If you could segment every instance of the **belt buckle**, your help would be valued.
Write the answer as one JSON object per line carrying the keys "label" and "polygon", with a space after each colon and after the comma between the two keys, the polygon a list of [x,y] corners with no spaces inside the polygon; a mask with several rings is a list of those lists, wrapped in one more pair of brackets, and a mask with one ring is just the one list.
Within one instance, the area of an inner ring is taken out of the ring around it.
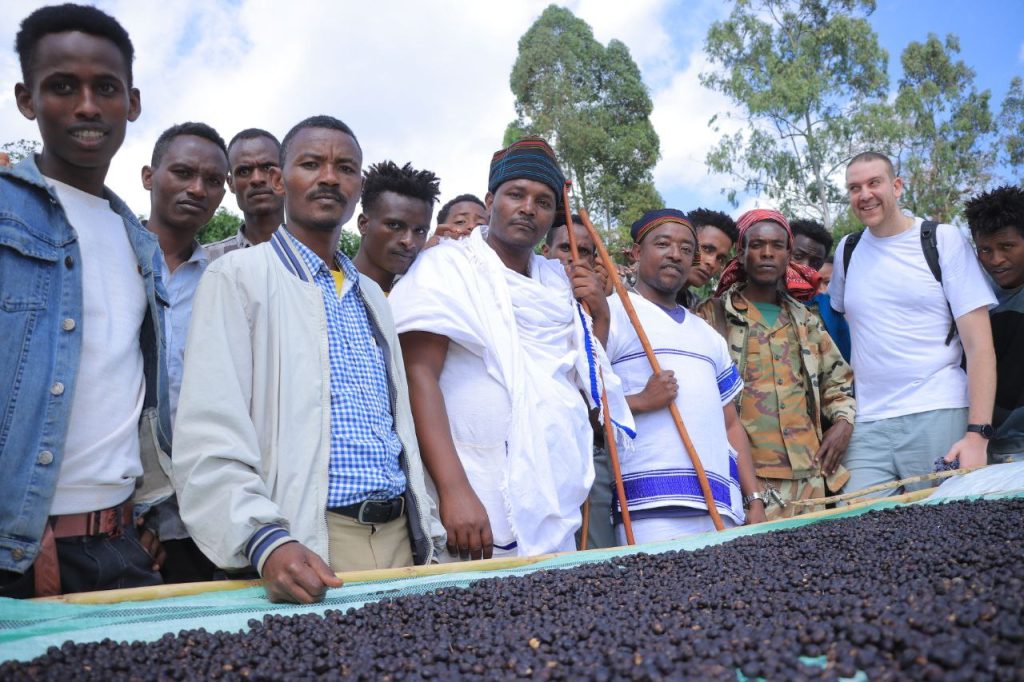
{"label": "belt buckle", "polygon": [[369,504],[382,505],[386,504],[393,510],[393,500],[388,500],[384,501],[378,500],[366,500],[360,505],[356,520],[363,525],[373,525],[376,523],[386,523],[399,517],[404,513],[405,507],[405,500],[401,495],[398,499],[400,503],[399,513],[383,522],[367,521],[364,515]]}
{"label": "belt buckle", "polygon": [[364,515],[368,505],[374,500],[364,500],[360,505],[356,518],[357,522],[364,525],[373,525],[373,522],[365,520]]}

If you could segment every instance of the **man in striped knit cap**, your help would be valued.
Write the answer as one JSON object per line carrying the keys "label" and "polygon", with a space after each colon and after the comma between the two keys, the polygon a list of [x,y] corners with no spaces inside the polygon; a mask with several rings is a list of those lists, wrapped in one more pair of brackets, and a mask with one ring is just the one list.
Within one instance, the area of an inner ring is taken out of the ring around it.
{"label": "man in striped knit cap", "polygon": [[[574,533],[581,525],[580,508],[593,482],[592,432],[582,391],[594,404],[600,400],[601,366],[608,385],[613,418],[629,427],[631,418],[601,348],[608,334],[608,307],[600,281],[587,264],[573,264],[570,279],[560,263],[533,253],[563,211],[561,198],[565,180],[551,148],[540,138],[525,138],[496,153],[491,162],[486,202],[491,221],[460,240],[445,240],[422,254],[395,287],[389,299],[403,350],[417,435],[429,476],[428,489],[438,504],[450,554],[441,561],[506,555],[525,556],[575,549]],[[584,314],[575,298],[587,302],[593,316]]]}

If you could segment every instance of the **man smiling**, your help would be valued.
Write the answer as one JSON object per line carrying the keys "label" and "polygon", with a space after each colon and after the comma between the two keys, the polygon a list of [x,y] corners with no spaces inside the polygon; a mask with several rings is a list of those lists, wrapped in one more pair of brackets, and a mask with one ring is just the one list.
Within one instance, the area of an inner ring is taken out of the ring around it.
{"label": "man smiling", "polygon": [[[995,388],[995,363],[988,307],[996,303],[968,241],[953,226],[932,224],[941,273],[936,273],[925,256],[924,221],[902,213],[898,203],[904,187],[887,156],[867,151],[852,158],[846,169],[846,186],[852,212],[865,227],[846,267],[837,257],[829,290],[832,308],[845,314],[850,326],[858,408],[855,427],[844,462],[852,474],[847,487],[853,490],[930,472],[938,456],[967,468],[985,463]],[[846,245],[855,235],[846,236],[835,251],[845,255]],[[954,320],[958,339],[946,337]],[[967,371],[960,368],[965,355]]]}
{"label": "man smiling", "polygon": [[434,555],[431,526],[433,511],[426,493],[406,387],[402,357],[386,300],[377,284],[359,272],[337,248],[340,231],[354,213],[362,184],[362,151],[350,127],[335,118],[317,115],[295,125],[282,142],[279,170],[271,182],[285,197],[286,222],[267,243],[231,252],[209,266],[196,294],[185,371],[176,430],[174,477],[183,519],[199,546],[219,566],[230,569],[256,568],[272,601],[310,602],[321,599],[327,588],[340,585],[333,572],[403,566],[430,561]]}
{"label": "man smiling", "polygon": [[416,170],[408,163],[400,167],[390,160],[372,165],[365,175],[362,193],[362,212],[356,221],[362,238],[358,252],[353,261],[359,272],[373,279],[386,294],[390,292],[395,279],[406,272],[424,246],[429,232],[433,205],[439,193],[439,181],[432,171]]}
{"label": "man smiling", "polygon": [[[39,9],[23,21],[16,42],[24,80],[14,88],[20,113],[38,123],[43,150],[0,172],[0,310],[0,339],[5,339],[0,368],[5,404],[0,420],[3,483],[0,487],[0,595],[20,597],[159,584],[156,563],[138,543],[133,520],[133,498],[148,504],[170,494],[154,448],[170,449],[162,336],[162,289],[157,238],[141,226],[130,209],[104,185],[110,162],[124,140],[127,124],[141,114],[140,94],[132,82],[133,46],[126,31],[113,18],[90,6],[64,5]],[[136,479],[145,472],[146,486],[136,493]]]}

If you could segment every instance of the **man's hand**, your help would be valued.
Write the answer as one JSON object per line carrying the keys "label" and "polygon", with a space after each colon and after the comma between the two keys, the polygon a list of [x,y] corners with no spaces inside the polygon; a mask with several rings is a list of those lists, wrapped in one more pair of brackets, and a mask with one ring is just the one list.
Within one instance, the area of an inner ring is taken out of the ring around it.
{"label": "man's hand", "polygon": [[152,570],[159,571],[166,559],[166,552],[155,533],[151,530],[144,527],[144,518],[140,516],[136,521],[139,543],[143,548],[153,559]]}
{"label": "man's hand", "polygon": [[10,156],[5,152],[0,152],[0,166],[11,166]]}
{"label": "man's hand", "polygon": [[812,459],[812,464],[818,466],[825,477],[830,476],[836,471],[846,451],[852,434],[853,426],[844,419],[839,419],[825,432],[820,446]]}
{"label": "man's hand", "polygon": [[751,502],[749,507],[746,512],[746,520],[744,525],[752,525],[768,521],[767,520],[764,504],[760,499],[756,499]]}
{"label": "man's hand", "polygon": [[981,466],[987,464],[987,451],[988,441],[979,434],[970,432],[954,444],[944,458],[945,462],[952,462],[958,455],[960,459],[960,469],[966,469]]}
{"label": "man's hand", "polygon": [[490,559],[493,553],[493,537],[486,510],[472,489],[467,485],[443,493],[439,491],[439,512],[442,523],[447,532],[447,548],[450,553],[463,559]]}
{"label": "man's hand", "polygon": [[290,542],[276,548],[265,561],[262,575],[264,587],[271,602],[311,603],[320,601],[329,587],[340,587],[343,583],[319,556],[298,542]]}
{"label": "man's hand", "polygon": [[672,370],[664,370],[650,376],[644,389],[639,393],[627,397],[627,404],[634,413],[651,412],[666,407],[674,401],[678,393],[678,383]]}
{"label": "man's hand", "polygon": [[476,226],[471,226],[467,223],[460,225],[452,223],[444,223],[437,226],[434,233],[425,244],[424,248],[429,248],[437,245],[442,237],[447,237],[455,239],[460,239],[469,235]]}

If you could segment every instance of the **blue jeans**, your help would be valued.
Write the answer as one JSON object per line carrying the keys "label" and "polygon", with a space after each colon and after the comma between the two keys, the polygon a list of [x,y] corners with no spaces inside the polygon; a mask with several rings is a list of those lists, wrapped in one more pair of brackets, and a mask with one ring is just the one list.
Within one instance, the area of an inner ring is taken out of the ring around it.
{"label": "blue jeans", "polygon": [[[56,539],[57,554],[59,563],[62,593],[70,593],[158,585],[163,583],[160,572],[152,570],[153,559],[139,542],[137,531],[134,527],[126,527],[119,536],[113,537],[107,535],[83,536]],[[0,596],[16,598],[30,598],[34,596],[34,574],[31,568],[25,575],[0,570]]]}

